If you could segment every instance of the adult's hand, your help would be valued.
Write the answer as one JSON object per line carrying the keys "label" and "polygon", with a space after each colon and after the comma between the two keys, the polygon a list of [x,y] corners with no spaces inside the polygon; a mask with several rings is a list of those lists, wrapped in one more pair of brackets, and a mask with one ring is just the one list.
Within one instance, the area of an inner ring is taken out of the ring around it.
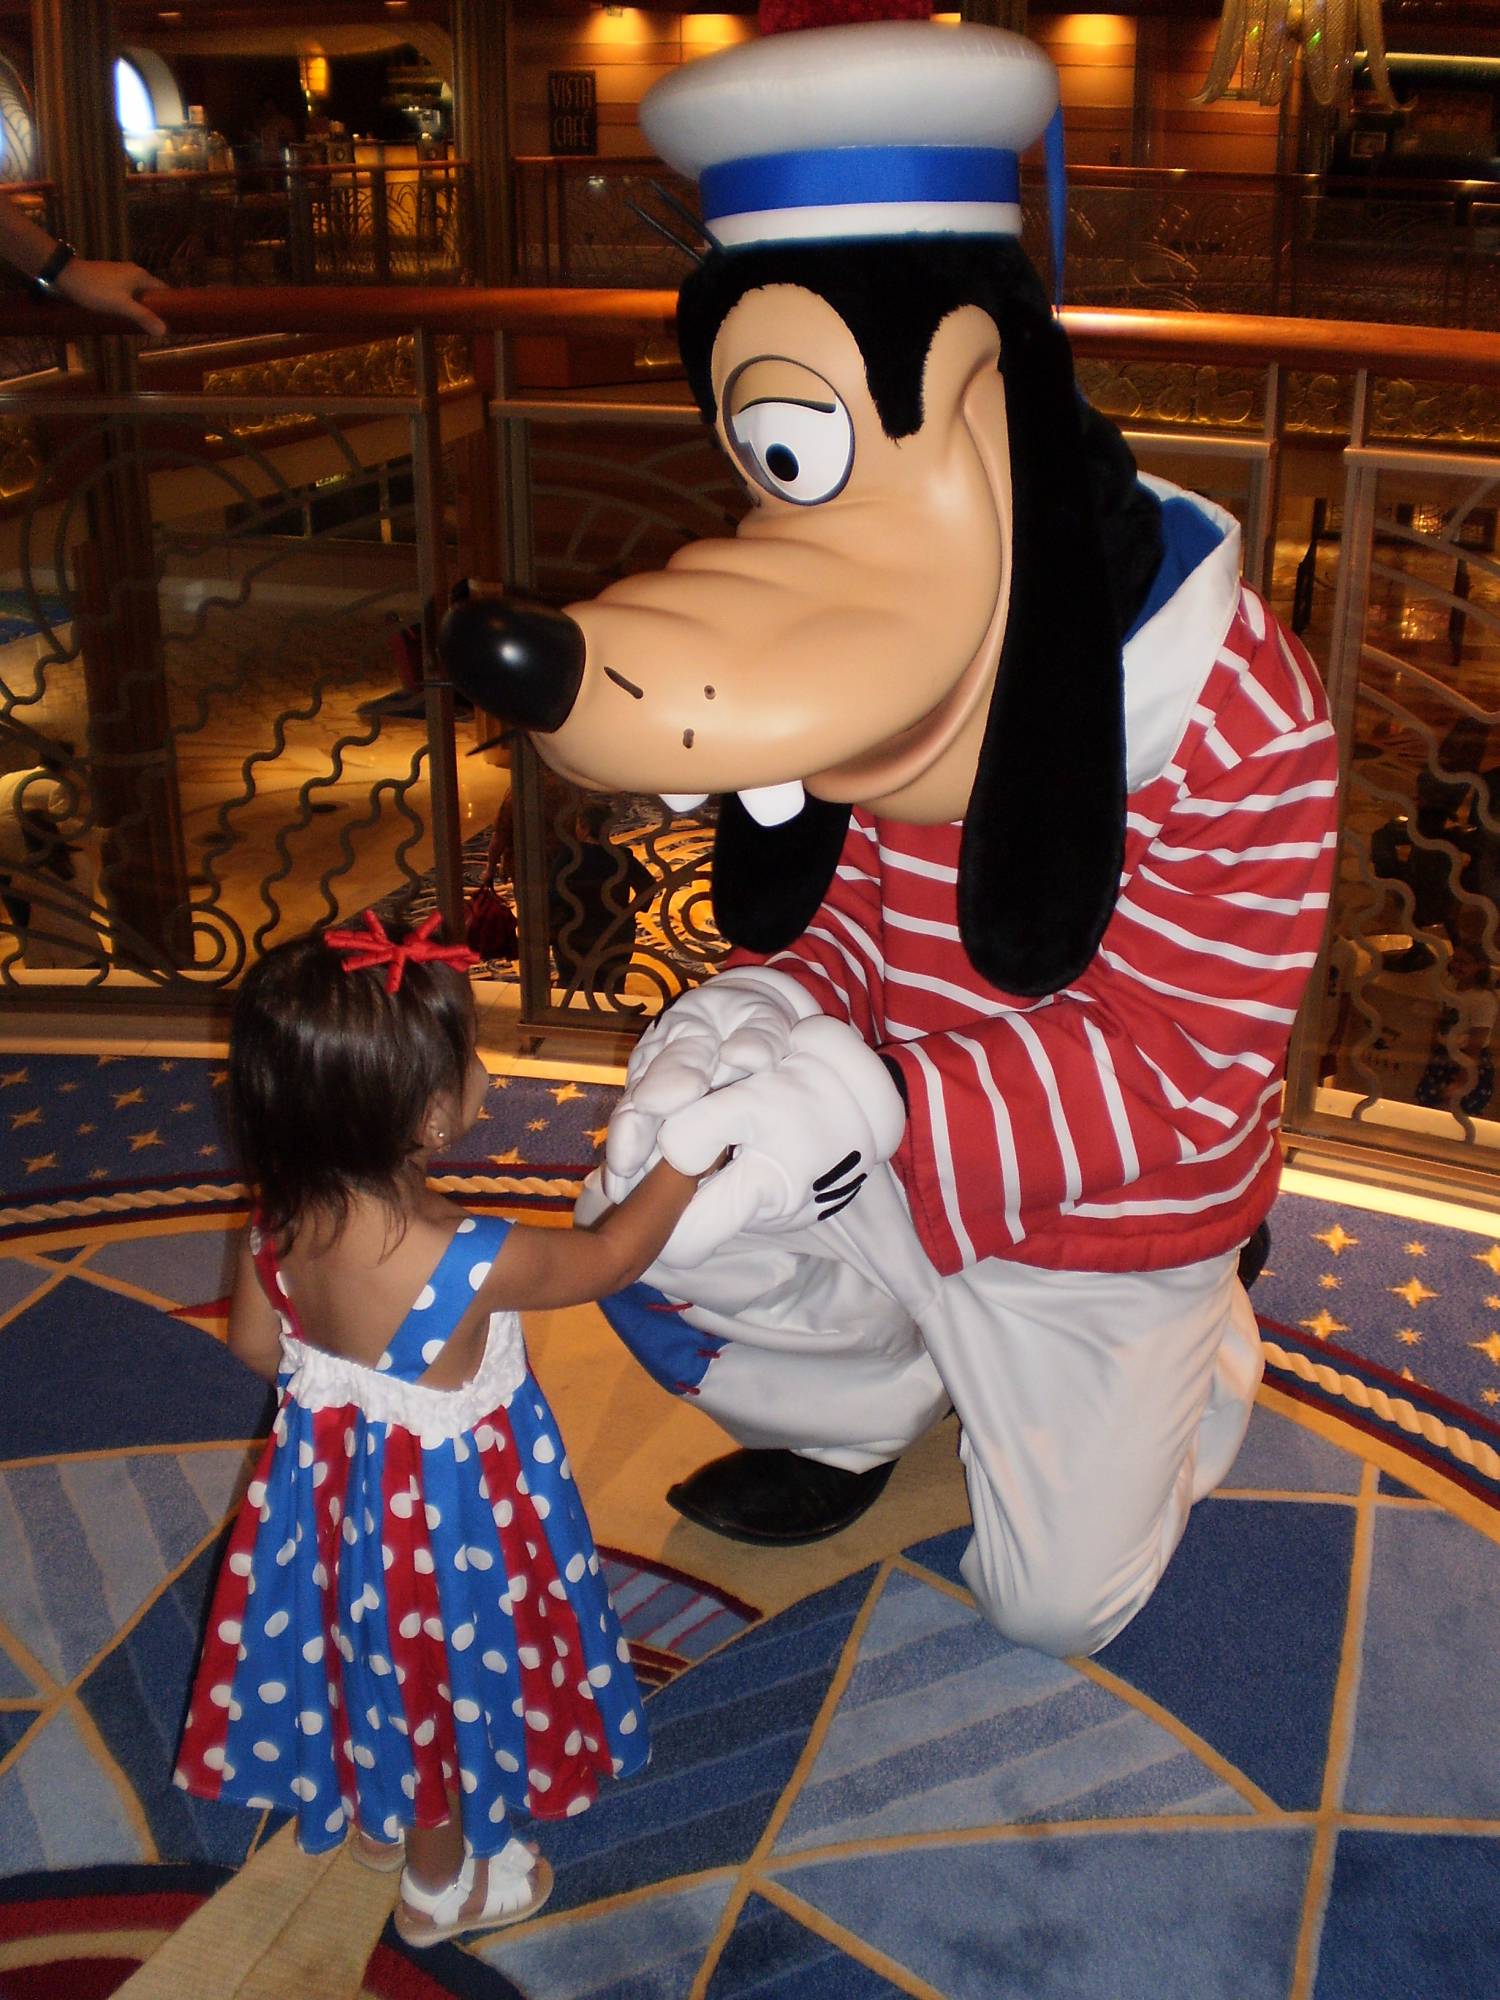
{"label": "adult's hand", "polygon": [[142,304],[137,294],[149,289],[160,289],[160,282],[138,264],[73,257],[56,279],[56,291],[70,302],[82,308],[127,319],[147,334],[160,335],[168,331],[165,322]]}

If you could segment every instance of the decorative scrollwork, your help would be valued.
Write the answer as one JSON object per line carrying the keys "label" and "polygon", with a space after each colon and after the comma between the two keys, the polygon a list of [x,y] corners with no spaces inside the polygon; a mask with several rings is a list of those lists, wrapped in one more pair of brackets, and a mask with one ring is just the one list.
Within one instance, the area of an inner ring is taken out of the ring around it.
{"label": "decorative scrollwork", "polygon": [[1078,382],[1088,400],[1107,415],[1125,424],[1144,423],[1182,429],[1258,430],[1263,423],[1264,377],[1261,371],[1226,369],[1210,364],[1103,361],[1086,358],[1078,361]]}
{"label": "decorative scrollwork", "polygon": [[1472,1147],[1482,1143],[1476,1121],[1491,1114],[1495,1080],[1489,1044],[1496,1013],[1492,968],[1500,961],[1500,780],[1489,747],[1500,713],[1481,668],[1482,656],[1500,642],[1500,566],[1495,553],[1500,466],[1477,477],[1405,484],[1397,472],[1382,473],[1347,788],[1343,861],[1334,897],[1321,1059],[1324,1079],[1354,1096],[1350,1118],[1387,1124],[1381,1106],[1391,1101],[1447,1115],[1447,1139],[1437,1130],[1424,1144]]}
{"label": "decorative scrollwork", "polygon": [[[265,406],[235,418],[233,435],[243,438],[288,428],[288,417],[274,407],[277,397],[412,395],[416,388],[415,337],[402,336],[393,340],[371,341],[309,354],[277,355],[261,361],[205,371],[202,385],[207,393],[256,399]],[[463,336],[443,335],[435,343],[439,388],[471,387],[474,379],[469,344]]]}
{"label": "decorative scrollwork", "polygon": [[[29,984],[64,966],[85,984],[130,978],[166,987],[221,987],[237,978],[248,958],[297,928],[430,883],[436,861],[424,699],[399,685],[397,635],[418,609],[416,550],[380,537],[390,501],[388,467],[365,462],[359,419],[319,418],[289,451],[259,445],[234,422],[206,430],[202,412],[154,409],[149,433],[110,420],[49,418],[55,445],[18,525],[22,585],[0,698],[0,846],[0,983]],[[93,521],[123,506],[131,523],[102,562]],[[494,808],[495,776],[486,764],[462,775]],[[319,550],[335,536],[342,548],[332,563]]]}

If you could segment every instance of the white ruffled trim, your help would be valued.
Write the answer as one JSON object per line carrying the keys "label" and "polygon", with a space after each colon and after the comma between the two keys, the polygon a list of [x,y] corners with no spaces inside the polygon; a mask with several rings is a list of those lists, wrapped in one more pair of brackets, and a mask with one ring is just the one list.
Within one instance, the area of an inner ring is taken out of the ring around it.
{"label": "white ruffled trim", "polygon": [[485,1350],[479,1369],[467,1383],[456,1389],[436,1389],[403,1381],[284,1334],[281,1342],[284,1363],[291,1371],[288,1392],[295,1402],[309,1411],[354,1405],[372,1420],[399,1426],[419,1435],[423,1442],[447,1440],[473,1428],[482,1418],[510,1399],[525,1379],[527,1363],[519,1315],[513,1312],[494,1312],[489,1319]]}

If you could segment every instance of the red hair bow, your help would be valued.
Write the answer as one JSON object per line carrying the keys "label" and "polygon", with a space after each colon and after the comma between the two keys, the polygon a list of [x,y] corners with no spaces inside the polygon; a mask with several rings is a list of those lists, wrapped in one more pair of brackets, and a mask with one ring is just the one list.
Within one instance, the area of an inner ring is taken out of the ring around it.
{"label": "red hair bow", "polygon": [[407,963],[441,962],[463,972],[480,962],[477,954],[463,945],[440,942],[435,935],[441,923],[441,913],[434,911],[401,942],[393,941],[373,909],[363,912],[364,929],[330,930],[324,933],[324,943],[340,956],[344,971],[351,973],[383,965],[390,967],[384,984],[389,995],[398,992]]}

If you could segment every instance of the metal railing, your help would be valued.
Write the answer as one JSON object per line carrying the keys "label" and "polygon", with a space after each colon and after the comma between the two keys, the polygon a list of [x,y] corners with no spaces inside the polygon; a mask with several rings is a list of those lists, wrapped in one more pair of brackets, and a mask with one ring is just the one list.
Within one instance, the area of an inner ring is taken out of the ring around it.
{"label": "metal railing", "polygon": [[[1072,303],[1174,312],[1260,313],[1487,328],[1500,325],[1500,183],[1473,180],[1425,181],[1292,174],[1258,175],[1161,168],[1078,167],[1069,174],[1066,296]],[[514,198],[520,281],[545,285],[655,285],[679,283],[689,263],[639,212],[643,209],[682,233],[657,187],[696,213],[697,188],[648,157],[610,160],[526,155],[515,162]],[[1038,176],[1028,173],[1023,184],[1024,241],[1041,269],[1048,256],[1044,190]]]}
{"label": "metal railing", "polygon": [[461,283],[473,275],[469,166],[465,160],[326,164],[310,163],[232,170],[136,174],[126,182],[126,212],[132,258],[173,287],[224,284],[267,285],[322,283]]}
{"label": "metal railing", "polygon": [[[395,896],[439,907],[455,925],[486,871],[519,916],[518,945],[496,934],[490,974],[513,983],[524,1024],[633,1028],[718,959],[706,874],[713,810],[685,817],[646,797],[587,801],[545,773],[523,744],[509,771],[486,718],[462,714],[435,664],[433,637],[454,579],[498,577],[562,603],[737,521],[742,492],[677,382],[548,394],[515,388],[510,344],[525,332],[661,342],[674,310],[669,292],[313,289],[154,295],[185,348],[142,369],[143,388],[103,395],[88,373],[54,374],[0,391],[0,761],[0,998],[219,1007],[245,961],[294,928]],[[1329,937],[1294,1040],[1285,1121],[1290,1140],[1463,1179],[1493,1175],[1492,983],[1500,966],[1500,790],[1484,737],[1500,720],[1500,336],[1422,328],[1088,310],[1065,316],[1085,391],[1122,424],[1144,466],[1212,494],[1242,519],[1248,572],[1300,631],[1328,675],[1347,771],[1339,873]],[[98,335],[97,324],[18,303],[0,333]]]}

